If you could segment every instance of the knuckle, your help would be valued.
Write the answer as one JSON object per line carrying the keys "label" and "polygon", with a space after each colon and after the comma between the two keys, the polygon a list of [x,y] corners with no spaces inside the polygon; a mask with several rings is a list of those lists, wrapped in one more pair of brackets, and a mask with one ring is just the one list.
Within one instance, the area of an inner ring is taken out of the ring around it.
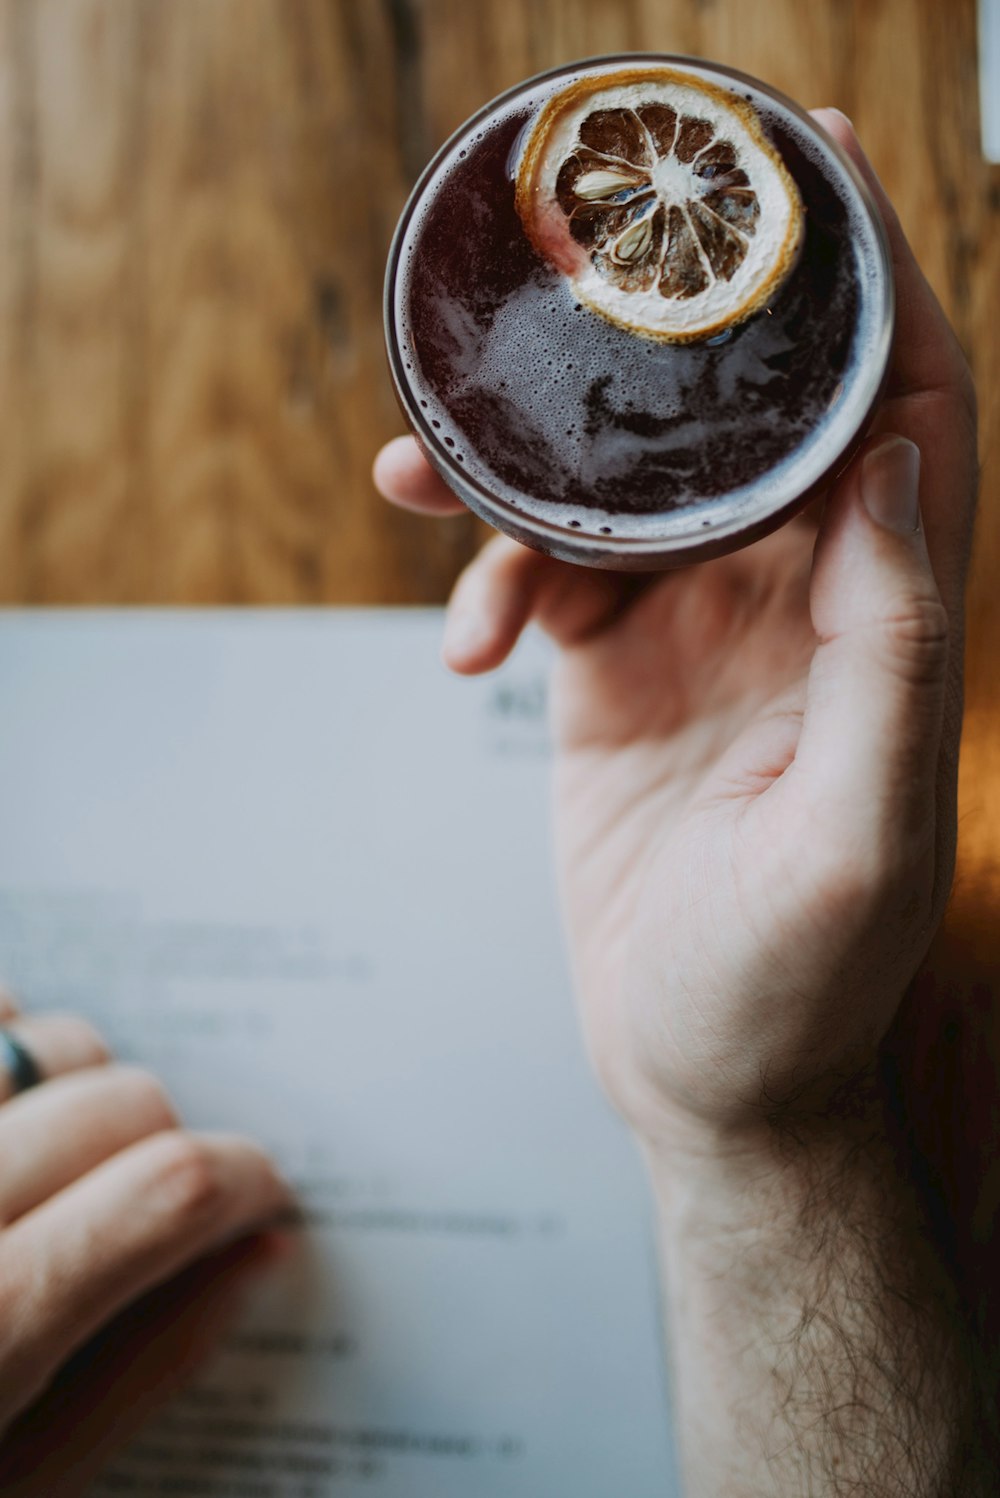
{"label": "knuckle", "polygon": [[53,1021],[57,1021],[66,1038],[71,1041],[74,1054],[92,1064],[105,1064],[113,1058],[110,1046],[92,1023],[80,1016],[72,1013],[58,1013],[50,1017]]}
{"label": "knuckle", "polygon": [[913,685],[937,685],[943,681],[947,669],[950,639],[949,620],[943,604],[937,598],[918,598],[888,614],[881,621],[882,645],[889,667]]}
{"label": "knuckle", "polygon": [[115,1068],[115,1085],[118,1095],[118,1102],[127,1109],[131,1117],[143,1124],[146,1133],[158,1133],[175,1127],[178,1121],[176,1112],[163,1084],[154,1074],[140,1067],[128,1065],[122,1065]]}
{"label": "knuckle", "polygon": [[164,1133],[157,1139],[153,1167],[153,1188],[161,1211],[168,1220],[185,1224],[196,1224],[213,1217],[224,1204],[226,1193],[225,1183],[216,1160],[206,1143],[189,1133],[177,1130]]}

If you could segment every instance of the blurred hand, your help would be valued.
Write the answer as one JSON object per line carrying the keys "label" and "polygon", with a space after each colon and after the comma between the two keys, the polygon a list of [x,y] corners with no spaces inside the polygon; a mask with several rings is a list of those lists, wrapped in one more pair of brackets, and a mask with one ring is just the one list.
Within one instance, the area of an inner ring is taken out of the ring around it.
{"label": "blurred hand", "polygon": [[[962,608],[976,480],[975,401],[964,357],[844,116],[821,110],[816,118],[850,153],[879,200],[891,241],[898,299],[897,335],[890,384],[870,441],[830,494],[819,531],[804,517],[741,553],[641,582],[553,561],[501,537],[490,542],[457,582],[448,613],[444,659],[458,673],[486,672],[505,659],[528,620],[537,620],[562,647],[554,684],[559,865],[586,1034],[594,1062],[612,1099],[649,1145],[666,1153],[754,1143],[762,1120],[795,1101],[819,1110],[832,1089],[870,1063],[941,916],[954,869],[956,764],[961,712]],[[375,480],[389,500],[435,514],[462,510],[407,437],[389,444],[376,461]]]}
{"label": "blurred hand", "polygon": [[0,1069],[0,1489],[5,1493],[57,1498],[81,1493],[114,1449],[203,1361],[234,1310],[234,1297],[248,1276],[281,1251],[281,1237],[255,1233],[290,1205],[289,1191],[258,1147],[234,1137],[184,1131],[158,1081],[144,1071],[112,1062],[104,1042],[85,1021],[70,1015],[20,1016],[8,994],[0,994],[0,1023],[17,1036],[42,1071],[43,1083],[11,1098],[7,1077]]}

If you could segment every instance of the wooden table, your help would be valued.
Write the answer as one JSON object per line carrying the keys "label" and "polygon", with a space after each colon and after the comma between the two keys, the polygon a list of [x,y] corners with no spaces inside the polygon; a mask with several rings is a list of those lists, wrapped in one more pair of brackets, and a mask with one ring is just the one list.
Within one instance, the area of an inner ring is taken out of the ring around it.
{"label": "wooden table", "polygon": [[368,479],[373,451],[401,426],[383,364],[379,292],[387,242],[410,183],[435,146],[474,108],[521,77],[577,55],[645,48],[705,54],[759,75],[807,104],[836,103],[851,115],[970,354],[981,391],[986,482],[970,608],[969,721],[964,761],[962,859],[953,923],[962,951],[995,965],[1000,948],[1000,692],[1000,533],[995,461],[1000,414],[1000,176],[980,159],[974,0],[495,0],[0,0],[0,600],[11,603],[395,603],[439,601],[480,534],[470,518],[431,527],[379,504]]}

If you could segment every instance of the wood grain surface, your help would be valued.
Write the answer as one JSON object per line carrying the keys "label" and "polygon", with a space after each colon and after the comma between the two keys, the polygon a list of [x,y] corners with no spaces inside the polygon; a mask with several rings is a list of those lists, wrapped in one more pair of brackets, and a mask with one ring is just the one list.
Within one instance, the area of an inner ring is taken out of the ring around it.
{"label": "wood grain surface", "polygon": [[439,601],[481,534],[471,518],[432,527],[377,503],[368,475],[373,451],[401,426],[385,372],[380,317],[381,272],[392,227],[415,175],[442,138],[492,95],[534,71],[584,54],[646,48],[703,54],[759,75],[808,105],[835,103],[852,116],[972,360],[981,395],[985,484],[972,589],[959,912],[965,943],[994,949],[1000,888],[1000,588],[1000,503],[996,483],[1000,396],[1000,177],[980,159],[974,0],[494,0],[0,0],[0,601],[8,603],[391,603]]}

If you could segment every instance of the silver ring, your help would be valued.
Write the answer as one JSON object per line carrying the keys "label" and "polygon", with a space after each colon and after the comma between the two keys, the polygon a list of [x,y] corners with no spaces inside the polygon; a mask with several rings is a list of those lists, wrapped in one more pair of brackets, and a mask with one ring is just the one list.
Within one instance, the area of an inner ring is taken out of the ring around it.
{"label": "silver ring", "polygon": [[34,1057],[21,1041],[6,1028],[0,1026],[0,1066],[6,1070],[10,1081],[11,1093],[15,1095],[37,1085],[43,1081],[42,1073]]}

